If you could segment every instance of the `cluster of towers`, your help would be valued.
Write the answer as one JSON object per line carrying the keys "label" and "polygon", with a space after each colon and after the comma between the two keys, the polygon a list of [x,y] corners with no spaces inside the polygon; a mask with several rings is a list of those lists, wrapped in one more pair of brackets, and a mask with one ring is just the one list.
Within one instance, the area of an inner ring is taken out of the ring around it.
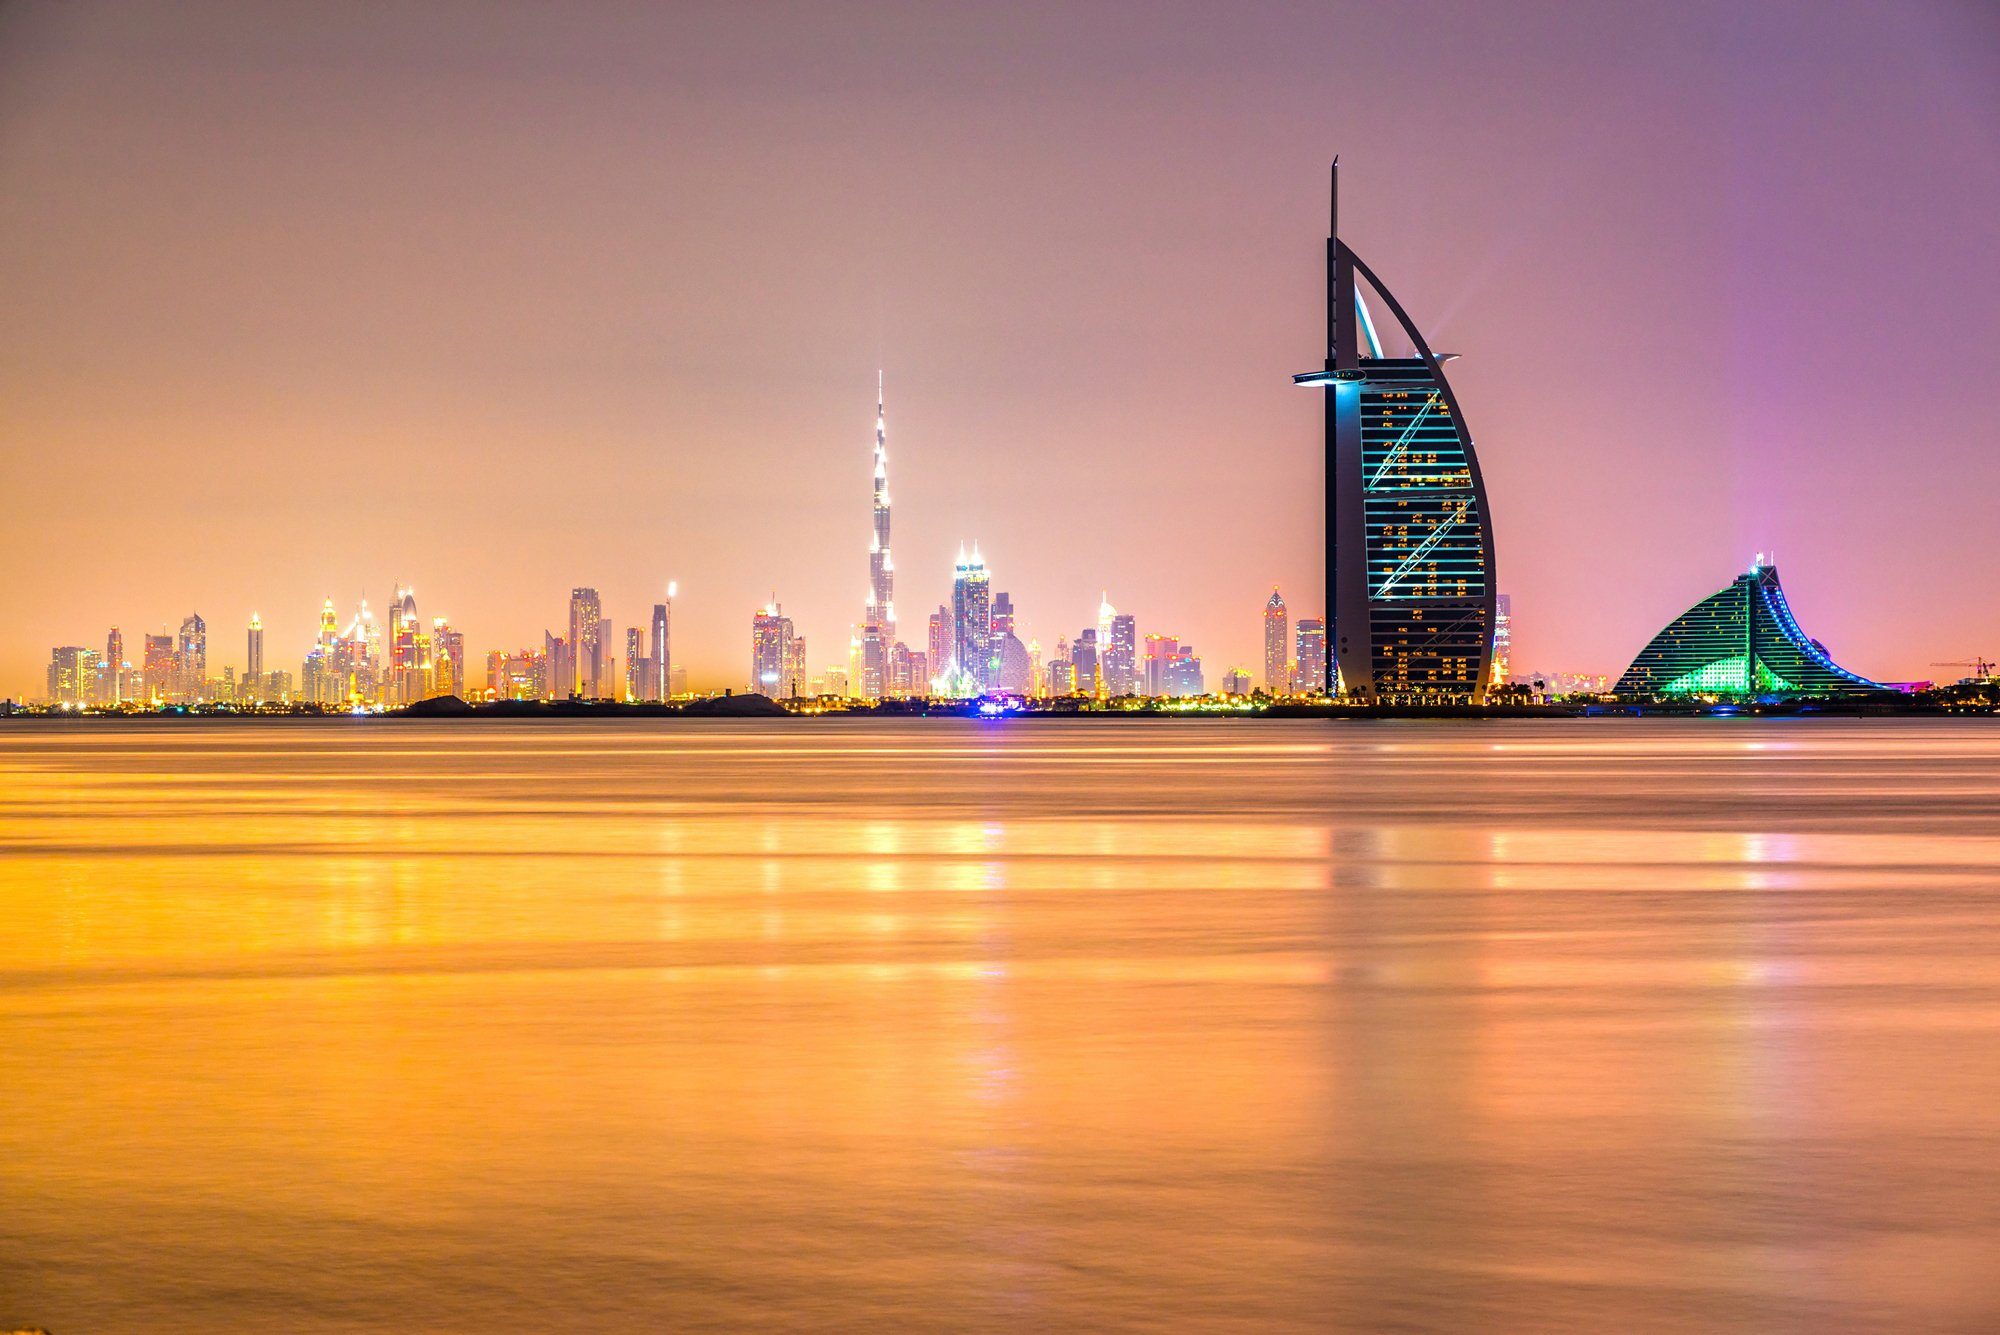
{"label": "cluster of towers", "polygon": [[991,695],[1124,697],[1201,695],[1205,689],[1201,661],[1192,647],[1169,635],[1147,635],[1142,646],[1133,616],[1119,614],[1105,598],[1096,623],[1058,641],[1054,655],[1045,659],[1040,644],[1019,634],[1015,604],[1008,592],[998,589],[977,544],[959,550],[953,566],[950,599],[929,615],[926,643],[916,648],[899,638],[895,609],[885,404],[878,375],[868,589],[861,619],[850,638],[848,663],[811,676],[806,665],[806,641],[775,598],[752,615],[749,690],[778,697],[833,696],[872,701],[913,697],[970,698]]}
{"label": "cluster of towers", "polygon": [[[331,596],[322,603],[317,637],[302,663],[297,698],[325,705],[402,705],[439,695],[462,694],[466,691],[464,637],[443,615],[434,617],[427,629],[419,617],[413,588],[398,585],[390,604],[386,633],[364,598],[344,629]],[[291,699],[291,692],[268,689],[275,683],[261,672],[263,654],[261,625],[253,618],[249,675],[265,683],[259,699]]]}
{"label": "cluster of towers", "polygon": [[671,615],[676,586],[669,582],[666,600],[653,606],[648,625],[627,627],[621,647],[615,628],[605,614],[597,588],[575,587],[570,595],[566,634],[545,631],[541,649],[525,648],[512,653],[496,649],[488,654],[489,693],[498,700],[532,700],[573,697],[638,701],[665,701],[686,692],[684,671],[673,665],[671,647]]}

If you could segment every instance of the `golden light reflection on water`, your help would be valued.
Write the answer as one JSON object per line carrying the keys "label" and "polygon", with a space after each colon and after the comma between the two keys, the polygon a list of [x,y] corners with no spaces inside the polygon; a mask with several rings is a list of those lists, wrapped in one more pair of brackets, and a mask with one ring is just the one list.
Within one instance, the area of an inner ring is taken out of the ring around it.
{"label": "golden light reflection on water", "polygon": [[2000,1312],[2000,965],[2000,732],[1967,723],[1328,725],[1301,723],[422,725],[367,721],[320,726],[14,727],[0,741],[0,1320],[71,1330],[489,1329],[551,1312],[567,1327],[1481,1328],[1977,1327]]}

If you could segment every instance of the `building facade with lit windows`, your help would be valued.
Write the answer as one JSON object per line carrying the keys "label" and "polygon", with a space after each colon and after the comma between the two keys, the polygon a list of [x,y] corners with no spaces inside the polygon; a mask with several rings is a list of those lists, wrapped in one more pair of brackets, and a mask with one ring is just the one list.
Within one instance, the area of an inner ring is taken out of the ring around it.
{"label": "building facade with lit windows", "polygon": [[951,611],[952,661],[945,675],[952,682],[946,694],[981,694],[991,688],[996,674],[992,621],[992,594],[990,576],[975,542],[969,559],[961,548],[954,570]]}
{"label": "building facade with lit windows", "polygon": [[795,647],[796,638],[791,619],[783,615],[779,605],[774,600],[752,616],[752,658],[749,688],[751,692],[779,698],[798,693],[796,683],[796,661],[802,651]]}
{"label": "building facade with lit windows", "polygon": [[1289,688],[1288,648],[1289,630],[1288,610],[1276,585],[1263,609],[1264,653],[1264,689],[1273,694],[1284,694]]}
{"label": "building facade with lit windows", "polygon": [[[1431,704],[1483,703],[1490,683],[1495,606],[1495,558],[1490,513],[1474,447],[1442,363],[1398,301],[1338,235],[1338,162],[1333,171],[1333,221],[1327,243],[1327,355],[1323,370],[1294,376],[1295,383],[1323,390],[1326,463],[1327,576],[1335,663],[1347,694],[1366,703]],[[1364,287],[1386,308],[1410,355],[1390,356],[1375,326]]]}
{"label": "building facade with lit windows", "polygon": [[1328,658],[1324,624],[1321,619],[1301,617],[1295,625],[1295,658],[1296,668],[1294,688],[1300,694],[1321,694],[1327,690],[1326,673]]}
{"label": "building facade with lit windows", "polygon": [[1748,571],[1668,624],[1651,640],[1617,681],[1612,693],[1629,698],[1717,697],[1722,698],[1797,698],[1889,693],[1894,689],[1855,674],[1834,662],[1822,644],[1806,635],[1791,612],[1775,568],[1760,557]]}
{"label": "building facade with lit windows", "polygon": [[587,698],[598,698],[604,694],[604,646],[601,637],[602,610],[598,592],[595,588],[581,587],[573,589],[570,601],[568,645],[572,692]]}

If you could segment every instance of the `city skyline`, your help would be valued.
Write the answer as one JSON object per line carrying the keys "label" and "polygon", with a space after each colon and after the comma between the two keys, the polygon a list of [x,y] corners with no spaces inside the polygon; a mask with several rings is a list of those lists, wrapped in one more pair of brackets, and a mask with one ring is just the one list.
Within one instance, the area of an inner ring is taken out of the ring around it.
{"label": "city skyline", "polygon": [[[1919,561],[1974,568],[2000,466],[1990,448],[2000,280],[1985,253],[1999,127],[1977,76],[1996,24],[1971,7],[1822,13],[1807,36],[1777,15],[1695,5],[1628,15],[1617,31],[1533,4],[1503,16],[1454,5],[1396,21],[1247,9],[1218,43],[1198,16],[1139,26],[1113,5],[1025,27],[976,9],[911,25],[882,14],[791,23],[611,10],[599,25],[557,25],[528,13],[296,16],[241,32],[232,7],[193,4],[168,23],[137,8],[10,7],[0,20],[0,165],[19,189],[0,225],[0,433],[17,510],[0,541],[0,697],[38,694],[50,645],[96,645],[118,624],[128,656],[199,608],[225,662],[257,612],[272,666],[294,670],[323,596],[386,608],[400,580],[465,630],[469,660],[534,644],[572,587],[595,586],[621,629],[641,624],[670,576],[690,591],[675,633],[696,682],[739,680],[743,618],[776,586],[824,666],[857,614],[853,453],[865,376],[886,365],[897,404],[896,525],[904,642],[947,594],[951,552],[974,533],[1044,646],[1086,624],[1099,593],[1202,649],[1211,674],[1261,663],[1253,606],[1278,582],[1300,615],[1319,611],[1318,406],[1281,383],[1314,355],[1324,159],[1339,148],[1358,187],[1342,227],[1420,320],[1476,422],[1521,664],[1615,675],[1646,636],[1759,549],[1783,555],[1799,615],[1869,679],[1908,680],[2000,647],[2000,607],[1913,569]],[[1948,350],[1927,393],[1852,372],[1854,331],[1882,323],[1888,321]],[[1474,125],[1411,112],[1446,87],[1488,108]],[[1583,121],[1520,91],[1543,80],[1604,111]],[[295,94],[272,108],[259,69],[289,70]],[[749,112],[736,87],[787,106],[776,119]],[[1864,489],[1884,454],[1905,464]]]}

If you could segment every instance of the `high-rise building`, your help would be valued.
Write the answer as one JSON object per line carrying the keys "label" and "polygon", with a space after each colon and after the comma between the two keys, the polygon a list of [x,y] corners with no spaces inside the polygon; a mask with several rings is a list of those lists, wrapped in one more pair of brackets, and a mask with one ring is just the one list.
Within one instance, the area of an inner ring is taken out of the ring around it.
{"label": "high-rise building", "polygon": [[1110,638],[1108,643],[1100,642],[1101,671],[1104,678],[1106,693],[1113,697],[1138,695],[1142,685],[1139,646],[1135,618],[1128,614],[1114,614],[1110,621]]}
{"label": "high-rise building", "polygon": [[1507,684],[1512,679],[1511,666],[1511,600],[1508,594],[1497,594],[1495,599],[1491,683],[1495,687]]}
{"label": "high-rise building", "polygon": [[52,649],[46,680],[48,702],[54,705],[80,707],[93,703],[93,694],[99,671],[100,656],[95,650],[77,646],[64,646]]}
{"label": "high-rise building", "polygon": [[264,652],[264,632],[259,615],[252,613],[247,631],[245,684],[252,698],[260,698],[265,671]]}
{"label": "high-rise building", "polygon": [[672,673],[670,639],[671,588],[668,602],[654,605],[651,622],[652,652],[649,661],[649,688],[644,698],[662,701],[670,699],[674,693],[671,684]]}
{"label": "high-rise building", "polygon": [[788,643],[786,655],[786,669],[783,682],[783,693],[788,697],[797,697],[808,693],[808,673],[806,665],[807,643],[804,636],[793,634]]}
{"label": "high-rise building", "polygon": [[546,656],[531,649],[523,649],[517,653],[509,654],[499,650],[489,651],[487,659],[488,690],[493,698],[501,700],[535,700],[545,698],[550,692],[546,668]]}
{"label": "high-rise building", "polygon": [[463,634],[452,627],[445,616],[436,616],[433,620],[429,641],[431,672],[430,694],[466,696],[468,686],[465,668]]}
{"label": "high-rise building", "polygon": [[993,639],[990,577],[975,543],[969,559],[961,547],[955,567],[952,594],[952,675],[957,680],[955,694],[981,695],[992,686],[996,672]]}
{"label": "high-rise building", "polygon": [[[1339,236],[1337,161],[1327,259],[1327,331],[1324,369],[1293,377],[1295,383],[1323,389],[1326,460],[1327,591],[1335,656],[1343,690],[1365,702],[1430,703],[1483,702],[1489,684],[1495,605],[1495,558],[1490,514],[1472,440],[1441,364],[1400,304]],[[1362,289],[1371,289],[1394,318],[1412,355],[1386,356]]]}
{"label": "high-rise building", "polygon": [[330,594],[325,599],[320,613],[318,646],[330,652],[334,642],[340,636],[334,601]]}
{"label": "high-rise building", "polygon": [[1239,696],[1248,695],[1252,689],[1252,680],[1250,675],[1245,669],[1238,667],[1230,669],[1224,674],[1222,688],[1224,694],[1230,696]]}
{"label": "high-rise building", "polygon": [[1175,698],[1185,698],[1203,695],[1206,689],[1201,662],[1190,645],[1178,643],[1167,660],[1162,682],[1164,695]]}
{"label": "high-rise building", "polygon": [[798,694],[798,675],[795,669],[794,629],[790,618],[783,616],[779,605],[775,600],[752,616],[752,660],[749,690],[775,698]]}
{"label": "high-rise building", "polygon": [[197,612],[186,617],[181,624],[176,648],[180,697],[186,700],[198,700],[206,695],[207,676],[205,623]]}
{"label": "high-rise building", "polygon": [[626,634],[626,659],[623,695],[628,700],[642,700],[650,698],[647,693],[651,674],[649,661],[644,650],[644,631],[641,626],[628,627]]}
{"label": "high-rise building", "polygon": [[[1048,666],[1049,680],[1049,693],[1056,697],[1066,697],[1076,692],[1074,663],[1065,655],[1051,660]],[[1068,648],[1065,641],[1062,648]]]}
{"label": "high-rise building", "polygon": [[1701,696],[1790,698],[1881,693],[1891,689],[1835,664],[1823,646],[1805,635],[1790,609],[1776,571],[1760,554],[1747,573],[1678,617],[1657,634],[1616,682],[1615,694],[1636,698]]}
{"label": "high-rise building", "polygon": [[1093,627],[1086,627],[1080,633],[1071,650],[1073,690],[1078,694],[1102,697],[1103,693],[1097,643],[1098,630]]}
{"label": "high-rise building", "polygon": [[124,656],[122,636],[118,628],[113,626],[108,633],[102,672],[103,685],[98,696],[103,703],[117,705],[124,701],[126,693],[126,676],[127,666]]}
{"label": "high-rise building", "polygon": [[573,666],[573,692],[585,698],[600,698],[604,693],[604,646],[601,639],[601,609],[598,592],[594,588],[578,587],[571,592],[568,642]]}
{"label": "high-rise building", "polygon": [[142,661],[142,683],[146,703],[157,704],[170,699],[177,687],[177,662],[173,636],[147,634],[144,638]]}
{"label": "high-rise building", "polygon": [[1275,584],[1263,612],[1264,644],[1264,689],[1272,695],[1287,694],[1290,689],[1288,655],[1290,649],[1288,610]]}
{"label": "high-rise building", "polygon": [[1141,694],[1151,697],[1168,694],[1165,687],[1167,665],[1178,648],[1177,637],[1149,633],[1145,638],[1145,646],[1141,661]]}
{"label": "high-rise building", "polygon": [[878,370],[878,402],[873,467],[873,507],[870,546],[870,586],[859,631],[858,695],[872,701],[890,693],[889,661],[896,634],[893,594],[893,563],[891,553],[891,506],[886,463],[886,422],[882,376]]}
{"label": "high-rise building", "polygon": [[942,604],[929,616],[927,660],[929,675],[924,680],[922,689],[927,695],[932,690],[934,681],[941,679],[950,669],[954,655],[951,611]]}
{"label": "high-rise building", "polygon": [[565,637],[558,637],[545,632],[543,656],[545,663],[545,687],[548,697],[566,700],[577,693],[574,657],[570,643]]}
{"label": "high-rise building", "polygon": [[1296,622],[1296,690],[1302,694],[1320,694],[1326,691],[1327,650],[1324,625],[1322,619],[1302,617]]}

